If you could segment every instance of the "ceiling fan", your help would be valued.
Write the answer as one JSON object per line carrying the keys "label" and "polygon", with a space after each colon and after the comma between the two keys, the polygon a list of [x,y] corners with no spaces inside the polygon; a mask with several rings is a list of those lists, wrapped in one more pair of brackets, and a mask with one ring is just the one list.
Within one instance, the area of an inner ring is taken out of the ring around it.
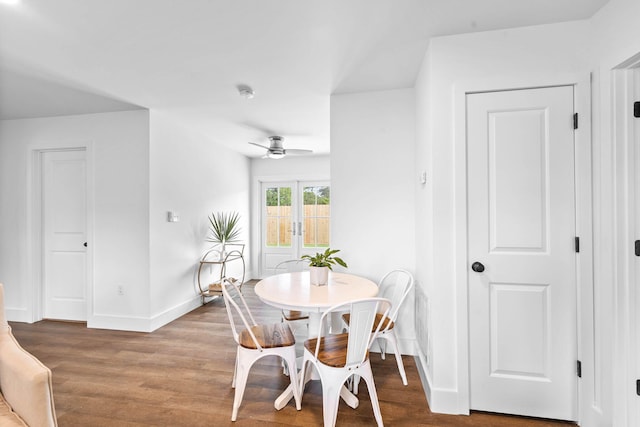
{"label": "ceiling fan", "polygon": [[289,154],[300,155],[312,153],[312,150],[304,149],[285,149],[283,146],[283,137],[279,136],[269,136],[270,145],[268,147],[257,143],[250,142],[248,143],[262,148],[267,149],[266,155],[263,157],[274,159],[279,159],[284,157]]}

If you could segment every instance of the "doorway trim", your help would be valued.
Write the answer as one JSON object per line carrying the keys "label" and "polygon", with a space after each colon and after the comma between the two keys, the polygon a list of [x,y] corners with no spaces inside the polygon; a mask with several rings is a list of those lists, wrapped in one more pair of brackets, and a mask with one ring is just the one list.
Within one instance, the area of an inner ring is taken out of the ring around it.
{"label": "doorway trim", "polygon": [[43,274],[43,222],[42,212],[43,208],[42,177],[42,154],[46,152],[84,150],[86,155],[86,177],[87,199],[86,238],[88,243],[86,259],[87,263],[86,268],[87,324],[92,321],[93,305],[93,271],[94,209],[93,147],[92,142],[61,144],[42,144],[28,147],[27,193],[27,241],[29,246],[27,250],[28,257],[27,264],[28,273],[27,277],[30,284],[31,312],[29,316],[31,322],[43,320],[44,306],[43,297],[44,293]]}
{"label": "doorway trim", "polygon": [[251,241],[253,242],[251,250],[252,268],[252,273],[250,277],[259,277],[262,270],[262,219],[262,185],[266,183],[275,183],[288,181],[292,182],[325,181],[331,183],[330,177],[324,174],[284,174],[282,175],[273,175],[257,176],[253,177],[252,186],[252,203],[251,207],[252,217],[252,224]]}
{"label": "doorway trim", "polygon": [[[590,75],[579,74],[553,75],[544,75],[525,78],[500,78],[482,79],[456,82],[453,90],[454,176],[454,206],[455,218],[454,259],[454,275],[456,308],[457,388],[456,393],[446,393],[449,397],[446,407],[451,413],[470,414],[469,324],[468,305],[468,235],[467,220],[468,212],[467,199],[466,98],[469,93],[488,92],[560,86],[574,86],[574,111],[579,112],[579,126],[575,133],[575,161],[576,233],[580,238],[580,252],[577,258],[576,272],[577,286],[577,318],[578,324],[577,349],[579,358],[583,358],[584,337],[593,333],[593,302],[592,195],[591,131]],[[581,388],[579,383],[578,394],[578,413],[580,419],[581,407],[580,402]]]}
{"label": "doorway trim", "polygon": [[613,405],[614,422],[624,425],[636,425],[640,420],[638,397],[635,392],[635,381],[638,377],[637,359],[640,355],[640,343],[637,338],[640,334],[637,324],[640,318],[637,309],[640,299],[640,293],[634,285],[638,280],[635,266],[637,262],[633,253],[634,240],[640,238],[640,233],[634,220],[638,213],[636,195],[639,191],[636,177],[640,170],[639,155],[634,142],[639,138],[637,123],[640,119],[633,117],[632,103],[639,100],[637,96],[640,91],[640,52],[611,70],[612,78],[612,128],[614,184],[614,258],[613,275],[615,283],[613,305],[613,312],[617,313],[613,321],[616,326],[614,330],[613,389]]}

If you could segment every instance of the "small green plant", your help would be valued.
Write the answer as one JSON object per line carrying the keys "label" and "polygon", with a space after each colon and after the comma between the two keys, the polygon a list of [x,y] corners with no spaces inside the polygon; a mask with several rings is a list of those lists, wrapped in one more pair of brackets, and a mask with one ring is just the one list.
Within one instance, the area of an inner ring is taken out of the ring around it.
{"label": "small green plant", "polygon": [[328,248],[322,253],[318,253],[314,256],[308,255],[302,255],[301,259],[305,259],[309,261],[309,266],[314,267],[328,267],[331,271],[333,265],[337,264],[343,267],[347,268],[347,263],[340,258],[332,256],[341,250],[333,250]]}
{"label": "small green plant", "polygon": [[212,213],[208,218],[210,222],[210,235],[207,239],[207,241],[221,244],[240,242],[239,236],[241,231],[239,224],[240,215],[236,212],[227,213],[221,212],[216,213]]}

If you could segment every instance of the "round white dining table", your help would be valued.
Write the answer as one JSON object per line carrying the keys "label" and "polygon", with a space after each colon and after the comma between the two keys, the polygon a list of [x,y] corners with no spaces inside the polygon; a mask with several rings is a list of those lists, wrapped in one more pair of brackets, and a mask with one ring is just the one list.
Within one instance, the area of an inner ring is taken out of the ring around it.
{"label": "round white dining table", "polygon": [[350,274],[329,272],[328,285],[311,285],[308,271],[302,272],[284,273],[268,277],[259,281],[255,286],[255,292],[262,301],[277,308],[290,309],[321,313],[333,305],[344,303],[362,298],[375,297],[378,292],[377,284],[366,278]]}
{"label": "round white dining table", "polygon": [[[328,285],[311,285],[308,271],[274,275],[261,280],[255,285],[255,294],[266,304],[282,309],[303,311],[309,313],[309,338],[316,338],[318,334],[320,317],[324,311],[332,306],[364,298],[375,297],[379,291],[376,283],[366,278],[350,274],[329,272]],[[290,386],[275,402],[276,409],[282,409],[294,395]],[[341,396],[350,407],[357,408],[359,399],[347,390],[346,387],[342,387]]]}

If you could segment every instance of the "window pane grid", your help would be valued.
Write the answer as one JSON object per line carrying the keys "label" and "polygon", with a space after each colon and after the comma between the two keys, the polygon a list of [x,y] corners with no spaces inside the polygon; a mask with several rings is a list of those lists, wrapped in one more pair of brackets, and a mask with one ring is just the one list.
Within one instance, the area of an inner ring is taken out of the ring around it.
{"label": "window pane grid", "polygon": [[266,245],[272,247],[291,247],[292,243],[292,234],[291,226],[292,222],[291,195],[291,187],[275,187],[266,189]]}
{"label": "window pane grid", "polygon": [[303,205],[304,231],[304,247],[329,247],[330,223],[330,192],[328,186],[318,186],[316,187],[304,187],[303,192]]}

